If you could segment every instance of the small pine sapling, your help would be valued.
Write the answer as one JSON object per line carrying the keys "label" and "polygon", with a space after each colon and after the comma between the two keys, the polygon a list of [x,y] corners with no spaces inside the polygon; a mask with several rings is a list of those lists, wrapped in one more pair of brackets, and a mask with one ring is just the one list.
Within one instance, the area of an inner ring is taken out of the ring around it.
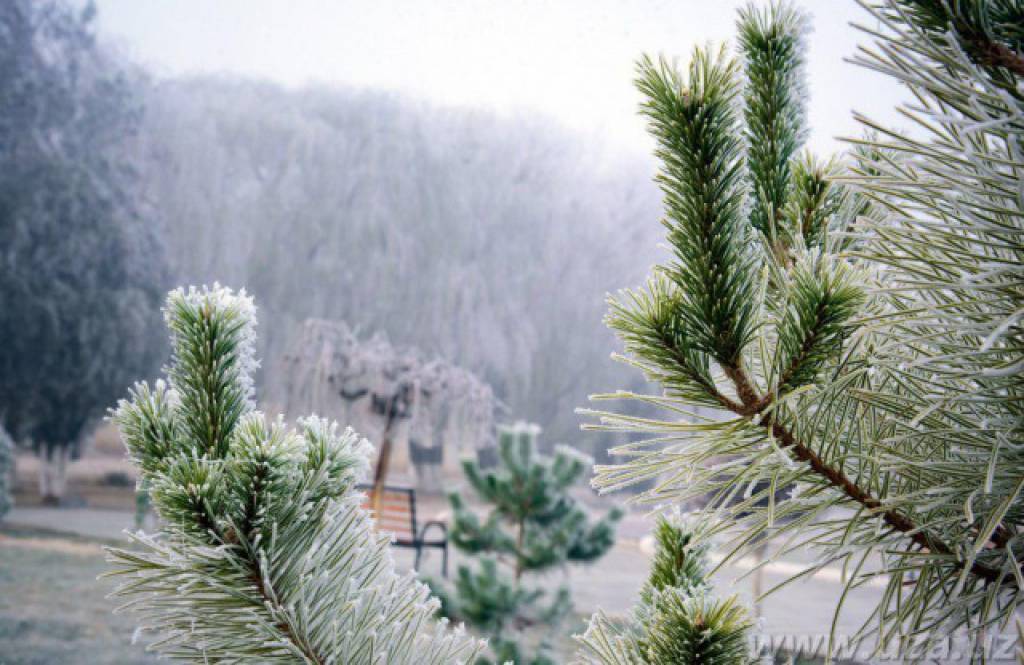
{"label": "small pine sapling", "polygon": [[[558,447],[550,457],[537,452],[538,427],[522,423],[499,430],[499,458],[497,468],[484,470],[473,460],[464,461],[463,466],[468,483],[490,511],[482,521],[457,492],[449,496],[454,513],[451,541],[462,554],[478,557],[477,566],[459,565],[452,590],[437,588],[447,617],[465,622],[487,636],[494,661],[539,665],[552,663],[548,641],[573,607],[567,587],[560,587],[550,598],[545,590],[525,585],[524,575],[541,573],[570,564],[592,562],[603,556],[614,543],[616,522],[622,517],[617,508],[593,522],[570,492],[590,466],[581,454],[567,447]],[[536,654],[525,658],[519,636],[530,627],[546,627]]]}

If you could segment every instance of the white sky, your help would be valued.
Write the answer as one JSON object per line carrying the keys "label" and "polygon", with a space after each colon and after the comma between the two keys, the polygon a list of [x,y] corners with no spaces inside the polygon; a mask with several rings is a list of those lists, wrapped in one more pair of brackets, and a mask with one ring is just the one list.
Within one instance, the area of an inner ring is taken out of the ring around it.
{"label": "white sky", "polygon": [[[648,149],[642,120],[635,114],[639,99],[632,86],[633,64],[641,52],[686,56],[694,44],[731,39],[739,0],[273,0],[98,0],[100,33],[157,75],[226,72],[263,77],[294,87],[309,82],[335,83],[403,92],[441,104],[482,107],[504,112],[540,111],[579,131],[599,133],[613,143]],[[814,31],[809,37],[809,117],[812,127],[811,147],[822,153],[839,148],[833,137],[859,134],[850,112],[853,107],[881,119],[893,121],[892,107],[902,94],[893,81],[842,61],[866,38],[847,24],[852,20],[867,21],[867,14],[851,0],[799,0],[814,16]]]}

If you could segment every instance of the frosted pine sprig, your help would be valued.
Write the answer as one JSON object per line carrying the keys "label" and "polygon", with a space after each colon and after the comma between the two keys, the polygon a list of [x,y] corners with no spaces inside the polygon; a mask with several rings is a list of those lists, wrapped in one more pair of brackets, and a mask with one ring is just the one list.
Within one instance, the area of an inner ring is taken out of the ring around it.
{"label": "frosted pine sprig", "polygon": [[301,419],[293,430],[280,418],[269,420],[252,405],[255,310],[251,297],[217,286],[174,290],[168,297],[165,315],[172,334],[173,355],[167,382],[137,384],[113,414],[129,452],[138,465],[163,526],[156,535],[133,534],[135,549],[111,548],[108,556],[121,583],[113,595],[127,601],[119,610],[138,614],[143,632],[152,636],[149,648],[171,658],[190,662],[356,664],[436,664],[473,661],[483,644],[433,618],[439,605],[413,574],[396,574],[387,536],[376,532],[354,483],[366,470],[373,446],[350,430],[316,416]]}

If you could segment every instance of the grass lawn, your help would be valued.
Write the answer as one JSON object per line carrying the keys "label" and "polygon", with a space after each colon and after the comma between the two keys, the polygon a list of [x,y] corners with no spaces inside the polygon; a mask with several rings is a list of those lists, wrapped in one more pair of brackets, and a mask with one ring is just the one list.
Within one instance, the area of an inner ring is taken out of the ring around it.
{"label": "grass lawn", "polygon": [[111,614],[116,602],[105,597],[114,586],[113,580],[96,580],[97,576],[107,569],[101,544],[91,541],[0,527],[0,665],[110,664],[129,665],[158,662],[156,657],[145,653],[142,644],[131,645],[131,638],[135,624],[130,616]]}

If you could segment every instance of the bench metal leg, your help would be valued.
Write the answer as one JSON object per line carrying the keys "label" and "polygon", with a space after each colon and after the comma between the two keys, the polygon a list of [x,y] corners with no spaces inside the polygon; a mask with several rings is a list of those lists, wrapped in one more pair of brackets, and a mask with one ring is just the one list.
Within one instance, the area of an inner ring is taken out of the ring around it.
{"label": "bench metal leg", "polygon": [[416,552],[414,562],[414,570],[419,571],[420,562],[422,554],[422,547],[415,547]]}

